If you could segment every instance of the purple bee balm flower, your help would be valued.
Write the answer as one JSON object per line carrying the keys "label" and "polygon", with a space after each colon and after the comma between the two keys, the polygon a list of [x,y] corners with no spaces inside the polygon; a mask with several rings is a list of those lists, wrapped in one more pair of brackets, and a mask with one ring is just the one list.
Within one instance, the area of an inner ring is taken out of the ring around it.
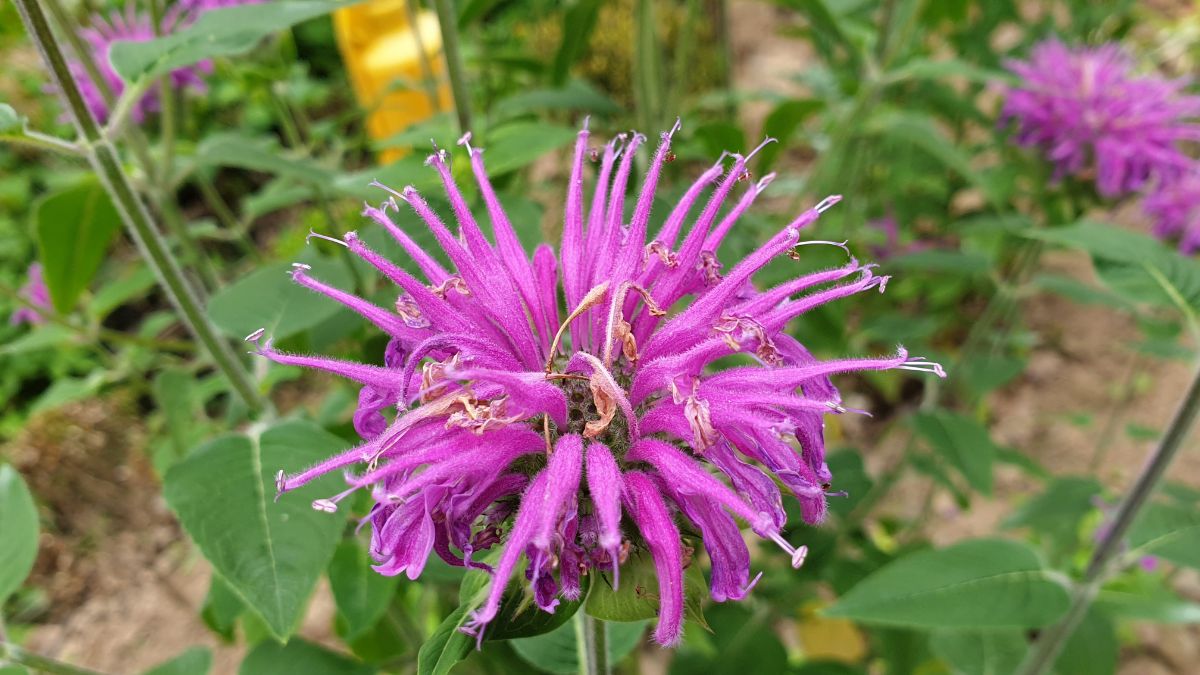
{"label": "purple bee balm flower", "polygon": [[[646,140],[641,134],[621,135],[595,154],[599,165],[591,199],[585,199],[584,178],[590,135],[586,127],[578,134],[566,197],[562,240],[558,252],[543,243],[530,258],[523,250],[486,174],[482,151],[462,139],[495,236],[489,242],[455,182],[445,150],[432,156],[458,223],[451,231],[412,186],[392,194],[379,208],[367,204],[363,213],[390,233],[421,271],[422,280],[375,253],[353,232],[338,241],[400,287],[394,307],[382,307],[320,282],[297,264],[292,279],[351,308],[391,337],[382,367],[279,352],[257,332],[248,337],[269,360],[337,373],[363,386],[355,422],[364,443],[309,469],[277,477],[280,493],[296,488],[321,475],[365,463],[362,473],[347,473],[349,490],[313,505],[328,512],[356,488],[372,489],[372,552],[381,573],[417,577],[431,551],[451,564],[486,568],[495,574],[489,593],[465,628],[479,638],[497,614],[507,585],[523,563],[535,605],[548,612],[581,595],[581,575],[603,574],[617,587],[620,567],[632,556],[647,556],[659,578],[660,619],[654,637],[662,645],[676,644],[682,631],[684,550],[678,522],[699,533],[712,562],[711,595],[717,601],[742,598],[756,582],[738,521],[782,547],[797,568],[808,550],[785,541],[781,483],[800,500],[807,523],[821,522],[832,477],[824,459],[823,415],[846,412],[829,376],[853,371],[899,369],[944,374],[939,365],[906,355],[820,362],[784,331],[791,319],[837,298],[884,287],[886,279],[854,260],[838,268],[807,274],[760,292],[750,282],[770,262],[799,253],[803,228],[839,200],[830,197],[794,220],[747,257],[725,268],[717,261],[723,237],[771,179],[748,185],[725,216],[718,217],[754,153],[727,156],[702,173],[655,233],[648,232],[651,204],[677,127],[662,135],[627,222],[625,205],[635,153]],[[429,227],[451,266],[446,268],[395,224],[390,213],[407,206]],[[494,570],[476,559],[480,550],[502,545]],[[718,370],[715,360],[741,353],[747,365]],[[693,208],[706,191],[710,197],[696,215]]]}
{"label": "purple bee balm flower", "polygon": [[1190,254],[1200,250],[1200,169],[1195,169],[1176,180],[1159,183],[1143,200],[1143,209],[1154,221],[1152,232],[1158,237],[1165,240],[1177,240],[1179,249],[1185,253]]}
{"label": "purple bee balm flower", "polygon": [[[80,35],[92,52],[92,57],[109,88],[118,98],[124,89],[124,83],[110,63],[110,52],[113,44],[119,41],[144,42],[157,38],[151,15],[137,10],[132,3],[127,4],[123,12],[114,12],[106,16],[98,14],[93,16],[89,27],[81,29]],[[110,112],[98,84],[92,81],[82,63],[72,59],[68,64],[74,78],[79,85],[86,103],[100,123],[107,121]],[[189,89],[196,92],[204,92],[207,88],[203,77],[212,71],[211,61],[203,61],[194,65],[175,69],[170,74],[172,88],[176,90]],[[192,20],[195,16],[185,5],[174,5],[165,12],[160,23],[161,33],[166,34]],[[158,111],[160,106],[157,88],[151,87],[134,105],[130,113],[135,122],[141,123],[147,115]]]}
{"label": "purple bee balm flower", "polygon": [[1098,192],[1105,197],[1117,197],[1142,188],[1153,178],[1164,180],[1179,176],[1192,162],[1178,147],[1180,142],[1200,139],[1200,126],[1187,121],[1200,115],[1200,98],[1182,93],[1186,82],[1133,73],[1133,62],[1114,44],[1071,48],[1053,39],[1036,44],[1028,61],[1010,61],[1007,67],[1023,81],[1008,91],[1001,115],[1001,122],[1015,122],[1017,144],[1040,149],[1055,166],[1055,178],[1071,175],[1095,179]]}
{"label": "purple bee balm flower", "polygon": [[40,310],[51,311],[51,301],[48,288],[44,282],[43,271],[40,263],[32,263],[28,269],[26,282],[17,293],[32,306],[23,306],[14,311],[9,322],[14,325],[24,323],[35,325],[44,324],[46,320]]}

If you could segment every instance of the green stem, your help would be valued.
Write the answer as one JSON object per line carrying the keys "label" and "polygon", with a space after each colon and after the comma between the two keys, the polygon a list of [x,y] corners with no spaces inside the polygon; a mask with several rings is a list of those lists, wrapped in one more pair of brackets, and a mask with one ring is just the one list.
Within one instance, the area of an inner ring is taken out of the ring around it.
{"label": "green stem", "polygon": [[88,109],[77,84],[72,77],[61,49],[54,37],[38,0],[14,0],[24,25],[67,104],[79,134],[86,141],[89,162],[98,175],[118,210],[130,236],[157,277],[165,292],[178,311],[184,323],[205,348],[252,413],[260,413],[266,406],[264,400],[230,346],[218,333],[203,311],[194,291],[184,276],[181,268],[132,187],[111,144]]}
{"label": "green stem", "polygon": [[413,37],[417,52],[419,65],[422,75],[422,84],[430,100],[431,108],[436,115],[442,112],[440,97],[438,93],[439,88],[424,40],[419,29],[419,17],[415,1],[403,3],[411,33]]}
{"label": "green stem", "polygon": [[212,179],[202,172],[196,172],[193,177],[193,181],[198,188],[204,201],[222,226],[227,232],[227,236],[236,243],[245,255],[256,261],[262,261],[262,256],[250,236],[247,226],[243,226],[228,204],[217,189]]}
{"label": "green stem", "polygon": [[636,0],[634,8],[634,17],[635,39],[633,65],[634,95],[639,123],[644,130],[652,130],[660,127],[664,105],[664,98],[660,43],[656,28],[655,3],[651,0]]}
{"label": "green stem", "polygon": [[457,16],[452,0],[433,0],[438,17],[442,40],[442,46],[445,57],[448,77],[450,81],[460,132],[464,134],[472,130],[472,121],[471,106],[464,65],[460,51]]}
{"label": "green stem", "polygon": [[1017,672],[1021,675],[1042,675],[1049,672],[1063,647],[1085,615],[1101,586],[1108,577],[1111,565],[1121,552],[1126,533],[1148,500],[1190,432],[1200,411],[1200,368],[1198,368],[1171,421],[1159,444],[1121,504],[1111,525],[1099,543],[1090,561],[1083,580],[1074,590],[1070,608],[1061,622],[1043,632],[1034,643],[1022,666]]}
{"label": "green stem", "polygon": [[47,673],[54,675],[102,675],[96,671],[81,668],[27,651],[18,645],[8,642],[2,642],[0,646],[0,665],[7,664],[13,664],[26,667],[36,672]]}
{"label": "green stem", "polygon": [[576,642],[579,652],[579,675],[609,675],[611,669],[608,660],[608,643],[607,624],[589,615],[584,611],[580,610],[573,617],[576,635]]}

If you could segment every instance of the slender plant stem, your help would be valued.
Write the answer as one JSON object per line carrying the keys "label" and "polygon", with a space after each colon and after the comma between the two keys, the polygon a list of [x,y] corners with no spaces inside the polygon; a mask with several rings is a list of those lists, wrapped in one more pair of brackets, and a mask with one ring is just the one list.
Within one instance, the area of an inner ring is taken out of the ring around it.
{"label": "slender plant stem", "polygon": [[460,132],[464,134],[472,130],[472,114],[465,69],[460,51],[457,16],[452,0],[432,0],[437,12],[442,39],[442,48],[445,56],[447,71],[451,86]]}
{"label": "slender plant stem", "polygon": [[435,114],[442,112],[438,84],[420,28],[418,11],[415,2],[403,2],[410,30],[414,40],[418,57],[418,62],[422,75],[422,84],[430,101],[431,108]]}
{"label": "slender plant stem", "polygon": [[14,664],[28,668],[36,672],[45,673],[52,675],[102,675],[96,671],[81,668],[27,651],[21,647],[9,642],[2,642],[0,646],[0,665],[7,664]]}
{"label": "slender plant stem", "polygon": [[579,652],[579,675],[609,675],[611,668],[608,662],[608,630],[606,622],[596,619],[582,610],[577,612],[573,618],[575,623],[576,641]]}
{"label": "slender plant stem", "polygon": [[657,30],[655,4],[652,0],[634,0],[634,21],[635,39],[633,61],[634,96],[640,125],[643,129],[650,130],[659,128],[664,108],[665,98],[661,58],[661,48]]}
{"label": "slender plant stem", "polygon": [[245,255],[256,261],[262,261],[262,255],[255,245],[248,230],[248,225],[244,226],[234,213],[229,205],[221,195],[211,178],[202,172],[196,172],[193,177],[193,181],[198,188],[204,201],[222,226],[227,232],[227,236],[236,243]]}
{"label": "slender plant stem", "polygon": [[1099,543],[1090,561],[1083,580],[1074,591],[1070,608],[1062,621],[1041,634],[1035,642],[1018,673],[1022,675],[1043,675],[1050,670],[1063,647],[1085,615],[1101,586],[1107,578],[1113,562],[1120,554],[1126,533],[1153,492],[1190,432],[1200,411],[1200,368],[1198,368],[1159,444],[1121,504],[1111,525]]}
{"label": "slender plant stem", "polygon": [[78,85],[72,77],[62,51],[51,30],[38,0],[14,0],[24,25],[67,104],[81,138],[86,142],[89,162],[100,178],[118,210],[129,234],[156,275],[165,292],[177,309],[184,323],[205,348],[252,413],[257,414],[265,409],[266,403],[231,347],[218,333],[205,314],[193,289],[184,276],[181,268],[135,192],[123,170],[115,150],[86,105]]}

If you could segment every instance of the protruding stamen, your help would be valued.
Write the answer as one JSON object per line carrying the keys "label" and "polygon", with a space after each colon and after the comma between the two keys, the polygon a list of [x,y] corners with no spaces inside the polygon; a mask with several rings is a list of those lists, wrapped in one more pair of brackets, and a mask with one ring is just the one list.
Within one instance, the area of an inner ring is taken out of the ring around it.
{"label": "protruding stamen", "polygon": [[770,137],[766,137],[759,145],[746,155],[743,161],[747,163],[758,153],[769,144],[777,142],[777,139]]}
{"label": "protruding stamen", "polygon": [[[407,202],[408,200],[404,194],[389,187],[374,179],[369,185],[369,187],[373,187],[381,189],[391,194],[394,198],[397,197]],[[393,207],[397,206],[393,201]]]}
{"label": "protruding stamen", "polygon": [[292,265],[292,269],[308,270],[312,269],[311,265],[306,264],[298,262],[294,262]]}
{"label": "protruding stamen", "polygon": [[247,335],[244,339],[245,342],[254,342],[256,345],[258,342],[265,333],[265,328],[260,328]]}
{"label": "protruding stamen", "polygon": [[604,281],[591,289],[584,297],[577,306],[560,325],[552,341],[545,367],[545,373],[551,373],[553,369],[553,361],[562,338],[570,323],[584,312],[599,303],[603,298],[608,289],[609,281]]}
{"label": "protruding stamen", "polygon": [[818,214],[822,214],[831,208],[842,200],[842,195],[830,195],[825,198],[814,207],[814,209]]}
{"label": "protruding stamen", "polygon": [[808,547],[805,545],[801,545],[800,547],[796,548],[791,557],[791,564],[794,569],[799,569],[804,563],[807,557],[808,551]]}
{"label": "protruding stamen", "polygon": [[310,244],[312,238],[316,238],[328,241],[346,248],[349,248],[345,242],[339,239],[318,233],[310,229],[309,233],[306,237],[306,244]]}
{"label": "protruding stamen", "polygon": [[470,142],[472,138],[472,131],[467,131],[457,140],[456,144],[467,148],[469,155],[475,153],[471,146]]}
{"label": "protruding stamen", "polygon": [[945,371],[941,364],[935,362],[931,362],[922,357],[913,357],[900,365],[896,368],[910,371],[932,373],[941,378],[945,378],[947,376]]}

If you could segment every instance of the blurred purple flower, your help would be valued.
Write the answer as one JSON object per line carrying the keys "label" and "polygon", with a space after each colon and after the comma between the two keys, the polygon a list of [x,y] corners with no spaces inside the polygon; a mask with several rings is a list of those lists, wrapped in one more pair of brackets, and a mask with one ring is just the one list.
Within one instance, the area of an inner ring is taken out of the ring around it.
{"label": "blurred purple flower", "polygon": [[24,323],[35,325],[45,323],[46,319],[39,310],[51,311],[51,301],[48,288],[44,281],[42,265],[35,262],[29,266],[27,274],[27,281],[17,293],[33,307],[23,306],[14,311],[10,318],[10,323],[14,325]]}
{"label": "blurred purple flower", "polygon": [[1133,73],[1133,63],[1115,43],[1092,48],[1067,46],[1053,38],[1035,46],[1028,61],[1011,60],[1007,65],[1023,82],[1008,91],[1000,122],[1016,122],[1016,143],[1040,149],[1055,166],[1055,179],[1068,175],[1095,179],[1098,192],[1105,197],[1117,197],[1142,188],[1152,179],[1169,180],[1181,175],[1192,162],[1178,147],[1180,141],[1200,140],[1200,126],[1188,121],[1200,115],[1200,97],[1183,94],[1185,81]]}
{"label": "blurred purple flower", "polygon": [[[1104,498],[1097,495],[1091,499],[1093,505],[1103,513],[1103,520],[1093,534],[1093,541],[1098,543],[1106,537],[1110,531],[1116,514],[1116,505],[1108,502]],[[1153,572],[1158,569],[1159,560],[1155,556],[1145,555],[1138,558],[1138,565],[1143,571]],[[1122,549],[1128,549],[1128,543],[1122,542]]]}
{"label": "blurred purple flower", "polygon": [[1158,184],[1143,200],[1143,210],[1154,220],[1153,233],[1160,238],[1166,240],[1177,240],[1180,250],[1188,254],[1194,253],[1200,249],[1200,165],[1186,175],[1176,180]]}
{"label": "blurred purple flower", "polygon": [[[654,637],[661,645],[675,644],[682,632],[684,567],[689,563],[677,520],[693,524],[711,560],[711,595],[716,602],[742,598],[757,581],[735,517],[784,549],[797,568],[808,551],[783,539],[786,518],[779,483],[798,497],[806,523],[823,520],[832,477],[824,459],[823,415],[846,412],[829,376],[852,371],[899,369],[944,374],[939,365],[907,356],[819,361],[784,330],[791,320],[828,301],[884,287],[886,280],[855,260],[757,292],[750,281],[767,264],[800,248],[801,230],[840,199],[832,196],[806,212],[728,270],[716,258],[726,234],[773,178],[750,184],[723,217],[717,217],[755,152],[711,165],[688,189],[653,237],[646,236],[656,187],[677,126],[663,135],[627,223],[625,205],[634,158],[645,137],[620,135],[594,155],[599,164],[589,208],[583,190],[590,133],[579,132],[567,192],[560,251],[543,244],[527,257],[490,183],[481,152],[463,140],[496,240],[488,242],[452,175],[445,150],[428,158],[444,185],[459,228],[453,234],[412,186],[392,194],[379,208],[367,204],[363,213],[388,231],[420,270],[423,281],[376,253],[353,232],[337,241],[392,280],[401,290],[393,307],[381,307],[312,278],[306,265],[296,265],[292,279],[351,308],[391,337],[382,367],[276,351],[260,330],[247,337],[268,360],[337,373],[363,386],[355,424],[365,443],[297,474],[278,473],[278,492],[293,490],[324,474],[366,464],[344,493],[313,503],[319,510],[336,511],[338,502],[362,487],[373,491],[371,551],[380,573],[418,578],[432,551],[451,564],[493,571],[491,591],[465,628],[481,640],[522,557],[535,604],[545,612],[582,595],[581,575],[609,573],[614,587],[627,557],[649,555],[659,580],[660,619]],[[452,267],[445,267],[395,224],[389,213],[410,207],[429,228]],[[743,352],[753,364],[709,372],[715,360]],[[476,558],[497,542],[503,546],[493,569]],[[707,203],[686,232],[683,225],[696,202],[711,189]],[[622,513],[636,531],[624,531]]]}
{"label": "blurred purple flower", "polygon": [[931,246],[925,242],[914,242],[901,246],[899,239],[899,230],[898,223],[893,214],[889,213],[883,217],[869,221],[867,225],[884,233],[886,240],[883,245],[870,245],[869,249],[876,260],[885,261],[895,256],[926,250]]}
{"label": "blurred purple flower", "polygon": [[[106,16],[94,14],[88,27],[80,29],[80,35],[92,51],[92,57],[108,86],[117,98],[124,90],[124,83],[111,64],[109,54],[114,43],[118,41],[145,42],[156,38],[156,34],[151,16],[138,10],[131,1],[122,12],[113,12]],[[99,87],[89,76],[86,69],[78,59],[72,59],[68,64],[74,79],[79,85],[86,103],[101,124],[106,122],[110,112]],[[202,93],[207,87],[203,77],[212,71],[211,61],[202,62],[173,70],[170,74],[172,88],[176,90],[190,89]],[[193,14],[182,5],[174,5],[165,12],[160,23],[161,33],[167,34],[192,20]],[[158,111],[160,106],[157,88],[151,87],[134,105],[130,114],[135,122],[141,123],[148,114]]]}

